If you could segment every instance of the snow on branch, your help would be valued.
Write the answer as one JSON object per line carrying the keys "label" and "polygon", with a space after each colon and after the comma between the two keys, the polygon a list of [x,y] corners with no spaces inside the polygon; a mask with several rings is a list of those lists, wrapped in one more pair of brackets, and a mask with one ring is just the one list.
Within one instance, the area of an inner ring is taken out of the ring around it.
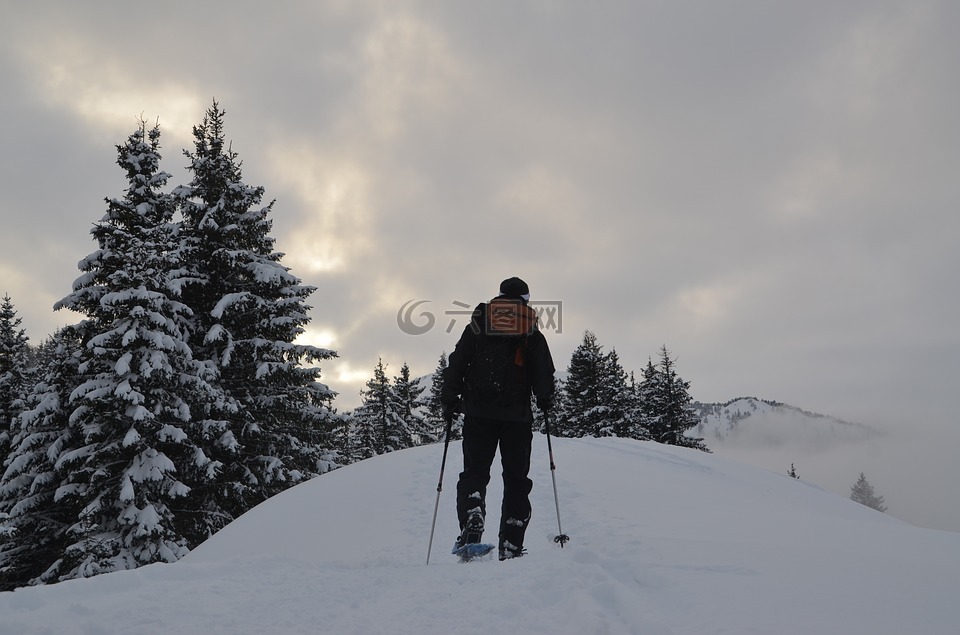
{"label": "snow on branch", "polygon": [[252,296],[247,292],[239,292],[225,295],[217,304],[211,312],[210,315],[216,319],[222,319],[224,312],[229,308],[247,299]]}

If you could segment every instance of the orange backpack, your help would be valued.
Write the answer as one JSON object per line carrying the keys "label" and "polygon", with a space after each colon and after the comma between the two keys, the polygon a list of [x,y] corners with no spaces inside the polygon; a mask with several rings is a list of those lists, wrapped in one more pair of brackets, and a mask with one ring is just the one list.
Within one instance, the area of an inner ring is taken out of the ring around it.
{"label": "orange backpack", "polygon": [[516,336],[524,336],[534,331],[537,325],[537,312],[520,300],[497,297],[490,301],[487,308],[486,332],[491,335]]}

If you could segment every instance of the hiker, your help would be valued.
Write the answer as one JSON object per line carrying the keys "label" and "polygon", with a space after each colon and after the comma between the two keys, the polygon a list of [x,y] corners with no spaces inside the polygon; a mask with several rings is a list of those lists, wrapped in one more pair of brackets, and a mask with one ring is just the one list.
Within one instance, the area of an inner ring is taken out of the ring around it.
{"label": "hiker", "polygon": [[530,393],[536,397],[538,407],[545,412],[551,409],[554,392],[554,365],[545,337],[538,329],[536,312],[529,306],[529,288],[523,280],[513,277],[502,281],[498,297],[476,307],[454,350],[449,357],[441,394],[444,419],[449,422],[459,411],[464,414],[462,441],[464,467],[457,484],[457,512],[461,533],[454,548],[455,554],[466,545],[480,543],[486,511],[485,497],[492,463],[499,445],[503,474],[503,495],[498,545],[500,561],[524,555],[523,540],[531,515],[529,496],[533,484],[529,477],[533,418]]}

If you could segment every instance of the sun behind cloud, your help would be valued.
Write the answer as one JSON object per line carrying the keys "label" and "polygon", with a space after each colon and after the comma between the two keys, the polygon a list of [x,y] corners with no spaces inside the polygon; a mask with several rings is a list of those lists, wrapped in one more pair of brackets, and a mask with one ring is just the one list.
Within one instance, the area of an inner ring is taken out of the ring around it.
{"label": "sun behind cloud", "polygon": [[32,40],[21,49],[22,58],[30,73],[38,79],[34,85],[42,102],[52,109],[67,111],[83,121],[86,126],[112,134],[117,134],[133,127],[139,115],[149,119],[157,112],[164,127],[178,143],[186,143],[197,113],[203,111],[204,104],[192,86],[168,81],[159,81],[150,73],[146,72],[136,56],[120,57],[93,42],[65,33],[58,33],[56,38]]}

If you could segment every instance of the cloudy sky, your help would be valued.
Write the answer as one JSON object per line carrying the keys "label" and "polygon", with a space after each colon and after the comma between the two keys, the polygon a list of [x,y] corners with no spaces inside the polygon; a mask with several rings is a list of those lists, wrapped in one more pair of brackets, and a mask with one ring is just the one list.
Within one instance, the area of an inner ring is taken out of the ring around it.
{"label": "cloudy sky", "polygon": [[[588,329],[631,370],[639,370],[666,343],[696,399],[715,402],[749,394],[867,424],[936,433],[957,425],[954,396],[960,371],[960,304],[955,273],[960,269],[960,128],[959,3],[942,1],[477,2],[300,1],[209,3],[181,2],[0,2],[0,27],[0,293],[10,293],[33,343],[79,316],[51,311],[79,274],[75,264],[95,248],[88,229],[105,212],[104,197],[122,195],[125,183],[114,152],[141,118],[161,123],[164,165],[175,185],[187,182],[183,149],[191,147],[191,130],[215,98],[227,112],[226,133],[244,163],[244,179],[274,199],[274,233],[286,265],[317,290],[308,340],[337,350],[341,358],[323,369],[343,408],[355,406],[359,389],[381,356],[392,374],[406,360],[416,375],[431,371],[465,324],[457,311],[495,295],[500,279],[517,274],[529,282],[535,300],[561,302],[562,328],[546,331],[560,369]],[[426,300],[410,316],[435,327],[416,337],[398,328],[398,311],[411,300]]]}

